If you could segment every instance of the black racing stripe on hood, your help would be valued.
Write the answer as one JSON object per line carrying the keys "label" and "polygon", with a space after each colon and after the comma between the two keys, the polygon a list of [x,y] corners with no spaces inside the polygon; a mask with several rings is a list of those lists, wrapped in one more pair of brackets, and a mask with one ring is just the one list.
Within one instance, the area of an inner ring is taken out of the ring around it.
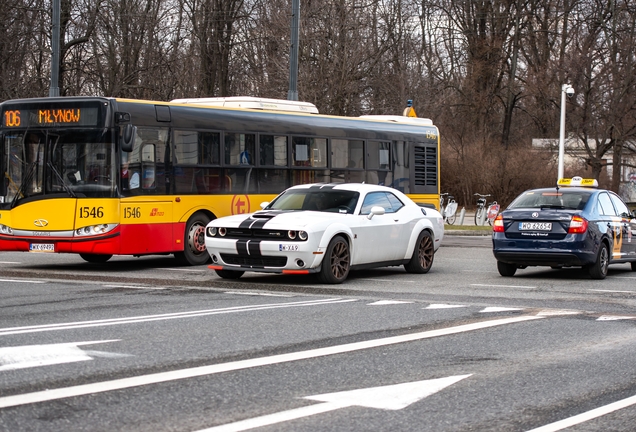
{"label": "black racing stripe on hood", "polygon": [[250,227],[250,228],[255,229],[262,229],[265,224],[271,220],[271,218],[269,219],[258,219],[254,221]]}
{"label": "black racing stripe on hood", "polygon": [[250,227],[253,222],[253,220],[251,217],[247,217],[246,219],[242,221],[239,225],[239,228],[244,229],[246,229]]}

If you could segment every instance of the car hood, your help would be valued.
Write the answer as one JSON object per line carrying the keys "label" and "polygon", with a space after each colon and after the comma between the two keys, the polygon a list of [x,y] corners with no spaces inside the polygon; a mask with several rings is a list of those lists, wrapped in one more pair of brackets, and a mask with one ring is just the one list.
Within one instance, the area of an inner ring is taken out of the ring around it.
{"label": "car hood", "polygon": [[310,211],[289,211],[265,210],[250,214],[245,214],[230,216],[213,220],[209,225],[220,227],[238,227],[242,225],[248,224],[260,227],[266,226],[267,228],[280,229],[302,228],[312,224],[333,221],[340,218],[353,217],[353,215],[347,214],[333,213]]}

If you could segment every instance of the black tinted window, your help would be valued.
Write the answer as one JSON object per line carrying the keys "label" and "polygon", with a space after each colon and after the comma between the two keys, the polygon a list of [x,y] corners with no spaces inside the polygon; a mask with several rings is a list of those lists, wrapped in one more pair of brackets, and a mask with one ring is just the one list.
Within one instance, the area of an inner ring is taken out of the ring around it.
{"label": "black tinted window", "polygon": [[567,190],[562,189],[558,190],[538,190],[528,191],[524,193],[516,199],[510,204],[509,209],[520,208],[559,208],[573,210],[582,210],[587,203],[592,192]]}

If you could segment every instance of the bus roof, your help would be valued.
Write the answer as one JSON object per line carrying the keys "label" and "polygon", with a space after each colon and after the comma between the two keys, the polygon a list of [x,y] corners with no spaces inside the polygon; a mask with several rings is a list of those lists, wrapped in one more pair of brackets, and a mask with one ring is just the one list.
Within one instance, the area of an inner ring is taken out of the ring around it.
{"label": "bus roof", "polygon": [[223,97],[201,98],[193,98],[175,99],[170,102],[174,103],[189,104],[216,107],[225,107],[264,110],[292,112],[299,112],[317,114],[318,110],[316,106],[308,102],[262,98],[242,96],[236,97]]}
{"label": "bus roof", "polygon": [[431,119],[423,118],[409,117],[394,115],[364,115],[359,118],[370,120],[374,120],[406,124],[424,126],[433,126],[433,123]]}

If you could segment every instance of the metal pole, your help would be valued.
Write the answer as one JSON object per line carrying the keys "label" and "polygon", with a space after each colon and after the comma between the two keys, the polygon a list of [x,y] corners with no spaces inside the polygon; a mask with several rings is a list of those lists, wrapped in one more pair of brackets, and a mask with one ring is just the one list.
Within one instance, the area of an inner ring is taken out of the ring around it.
{"label": "metal pole", "polygon": [[564,152],[565,130],[566,102],[566,95],[574,95],[574,90],[570,84],[563,84],[561,91],[561,104],[560,127],[559,149],[558,158],[558,176],[557,181],[563,177],[564,173]]}
{"label": "metal pole", "polygon": [[51,75],[49,96],[54,97],[59,96],[59,76],[60,54],[60,0],[53,0],[52,5],[52,16],[53,20],[52,25],[52,35],[51,46],[52,50],[51,57]]}
{"label": "metal pole", "polygon": [[299,4],[300,0],[292,0],[292,10],[291,33],[290,62],[289,90],[287,99],[297,101],[298,99],[297,83],[298,69],[298,55],[299,33],[299,24],[300,6]]}

